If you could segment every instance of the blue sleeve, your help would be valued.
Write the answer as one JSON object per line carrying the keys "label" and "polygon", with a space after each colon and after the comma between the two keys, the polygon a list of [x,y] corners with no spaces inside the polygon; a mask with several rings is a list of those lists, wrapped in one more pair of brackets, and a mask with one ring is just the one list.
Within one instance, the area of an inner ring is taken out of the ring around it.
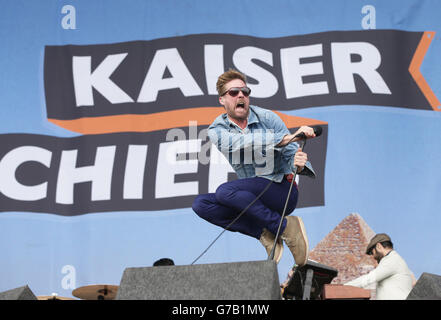
{"label": "blue sleeve", "polygon": [[[294,163],[294,156],[298,149],[300,145],[296,142],[292,142],[294,143],[290,143],[284,147],[276,148],[278,150],[282,153],[282,160],[288,163],[293,173],[296,169]],[[285,124],[275,112],[271,112],[272,116],[269,116],[274,123],[275,133],[279,132],[282,136],[282,137],[290,133]],[[315,173],[311,164],[308,160],[303,170],[297,174],[309,176],[315,178]]]}

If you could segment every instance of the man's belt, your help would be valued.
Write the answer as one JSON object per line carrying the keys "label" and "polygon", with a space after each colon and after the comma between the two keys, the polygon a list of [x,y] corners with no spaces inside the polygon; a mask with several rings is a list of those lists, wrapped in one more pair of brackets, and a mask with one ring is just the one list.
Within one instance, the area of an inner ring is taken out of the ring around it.
{"label": "man's belt", "polygon": [[[292,179],[293,181],[294,176],[291,172],[290,174],[285,174],[285,177],[287,181],[291,183]],[[296,184],[295,180],[294,183],[295,184]]]}

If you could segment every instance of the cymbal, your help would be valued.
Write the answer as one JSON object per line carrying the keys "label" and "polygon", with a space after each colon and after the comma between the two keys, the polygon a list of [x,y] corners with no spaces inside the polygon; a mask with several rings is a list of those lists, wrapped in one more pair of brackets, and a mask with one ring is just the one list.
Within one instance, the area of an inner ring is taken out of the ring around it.
{"label": "cymbal", "polygon": [[117,291],[119,287],[116,285],[108,285],[101,284],[97,285],[91,285],[80,287],[72,291],[72,295],[84,300],[112,300],[116,298]]}
{"label": "cymbal", "polygon": [[40,300],[78,300],[73,298],[68,297],[64,297],[53,295],[51,296],[37,296],[37,299]]}

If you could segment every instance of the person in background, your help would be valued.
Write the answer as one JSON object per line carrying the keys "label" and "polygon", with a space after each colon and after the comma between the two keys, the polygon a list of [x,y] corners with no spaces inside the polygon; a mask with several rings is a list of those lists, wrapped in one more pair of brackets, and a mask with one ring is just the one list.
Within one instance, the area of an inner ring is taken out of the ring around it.
{"label": "person in background", "polygon": [[404,260],[393,248],[393,244],[390,237],[386,233],[381,233],[374,236],[369,243],[366,249],[366,254],[371,255],[378,262],[378,266],[373,270],[366,274],[344,284],[367,289],[371,284],[376,284],[376,300],[402,300],[406,299],[415,283],[415,278]]}
{"label": "person in background", "polygon": [[166,266],[175,265],[173,260],[169,258],[162,258],[158,260],[153,263],[153,266]]}

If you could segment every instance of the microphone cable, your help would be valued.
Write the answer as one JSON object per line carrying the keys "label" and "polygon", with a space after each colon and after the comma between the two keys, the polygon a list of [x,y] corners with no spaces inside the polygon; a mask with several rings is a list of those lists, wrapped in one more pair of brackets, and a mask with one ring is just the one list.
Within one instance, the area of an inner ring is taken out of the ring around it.
{"label": "microphone cable", "polygon": [[[268,254],[267,260],[273,260],[274,258],[276,245],[280,232],[283,220],[287,207],[290,195],[291,195],[293,185],[295,181],[295,179],[297,175],[297,168],[295,165],[294,168],[293,177],[291,181],[290,186],[283,211],[280,220],[277,232],[275,236],[274,243],[269,255]],[[302,132],[301,133],[297,135],[292,139],[290,141],[287,145],[295,138],[299,136],[301,143],[298,148],[303,150],[306,143],[307,139],[306,135]],[[314,133],[316,134],[316,138],[322,134],[322,127],[318,126],[314,127],[313,126]]]}
{"label": "microphone cable", "polygon": [[[288,203],[292,190],[295,180],[297,173],[297,168],[295,165],[292,179],[290,185],[283,211],[281,215],[281,216],[278,228],[272,248],[269,255],[268,254],[267,260],[272,260],[274,259],[275,251],[276,246],[279,235],[284,217],[285,217],[285,213],[288,205]],[[303,139],[303,144],[298,147],[303,150],[304,146],[306,143],[306,137],[301,139]]]}

